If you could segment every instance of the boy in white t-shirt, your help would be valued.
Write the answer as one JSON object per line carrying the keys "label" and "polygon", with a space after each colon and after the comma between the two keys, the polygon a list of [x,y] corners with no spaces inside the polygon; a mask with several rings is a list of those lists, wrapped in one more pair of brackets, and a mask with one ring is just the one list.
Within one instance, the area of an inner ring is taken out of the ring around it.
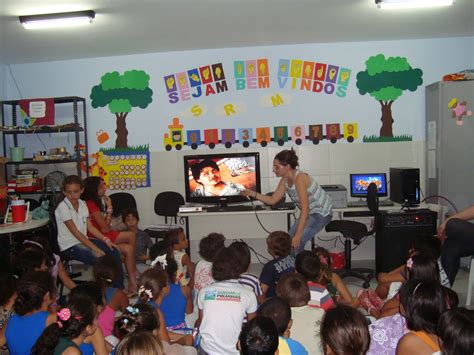
{"label": "boy in white t-shirt", "polygon": [[[66,197],[58,205],[55,211],[55,219],[57,224],[58,236],[58,242],[61,252],[61,256],[73,260],[77,260],[89,265],[93,265],[96,259],[106,254],[113,255],[119,265],[122,265],[120,253],[116,246],[98,230],[92,224],[89,219],[88,209],[86,203],[80,199],[83,189],[81,178],[75,175],[70,175],[65,180],[63,186],[63,193]],[[123,289],[124,276],[122,267],[120,267],[120,273],[114,286]],[[86,236],[88,231],[95,237],[90,239]]]}
{"label": "boy in white t-shirt", "polygon": [[199,293],[198,298],[199,317],[197,322],[201,337],[201,347],[200,354],[206,353],[213,354],[239,354],[237,347],[238,338],[241,331],[243,321],[246,316],[249,321],[256,316],[257,302],[254,292],[247,287],[240,284],[238,280],[241,268],[237,253],[232,248],[223,248],[216,255],[213,261],[212,273],[213,277],[216,282],[203,288]]}

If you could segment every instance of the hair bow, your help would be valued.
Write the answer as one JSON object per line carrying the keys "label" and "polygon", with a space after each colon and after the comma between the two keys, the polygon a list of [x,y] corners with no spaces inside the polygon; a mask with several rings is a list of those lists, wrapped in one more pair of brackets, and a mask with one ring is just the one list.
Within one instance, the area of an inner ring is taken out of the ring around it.
{"label": "hair bow", "polygon": [[145,289],[145,287],[144,286],[140,286],[138,293],[139,293],[139,296],[142,296],[140,295],[144,293],[150,298],[148,299],[153,299],[153,294],[151,289]]}
{"label": "hair bow", "polygon": [[135,315],[139,313],[139,309],[135,307],[129,306],[128,307],[127,305],[126,310],[133,315]]}
{"label": "hair bow", "polygon": [[151,263],[152,268],[153,267],[158,263],[163,267],[161,268],[166,268],[167,266],[166,254],[162,254],[164,255],[157,256]]}
{"label": "hair bow", "polygon": [[66,321],[70,319],[71,315],[71,312],[69,308],[64,308],[57,312],[57,314],[58,318],[62,321]]}
{"label": "hair bow", "polygon": [[412,258],[409,258],[407,261],[406,265],[408,269],[411,269],[413,265],[413,261]]}

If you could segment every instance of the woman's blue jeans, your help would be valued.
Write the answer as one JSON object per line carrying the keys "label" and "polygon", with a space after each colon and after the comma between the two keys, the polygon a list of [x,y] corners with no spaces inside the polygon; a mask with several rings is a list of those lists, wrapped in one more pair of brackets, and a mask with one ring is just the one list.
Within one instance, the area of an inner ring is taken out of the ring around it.
{"label": "woman's blue jeans", "polygon": [[[323,215],[315,213],[309,215],[307,220],[305,226],[298,249],[294,250],[294,256],[298,255],[300,252],[304,250],[306,243],[312,239],[330,222],[332,218],[332,214],[325,216],[321,216]],[[292,238],[295,235],[297,227],[299,223],[299,217],[291,227],[289,233]]]}
{"label": "woman's blue jeans", "polygon": [[[67,259],[76,260],[88,265],[94,265],[97,258],[96,253],[82,243],[79,243],[65,250],[60,254]],[[117,248],[110,249],[105,243],[97,239],[90,238],[90,241],[103,251],[107,255],[112,255],[116,260],[120,270],[119,274],[117,278],[114,282],[113,286],[122,289],[124,288],[124,274],[120,252]]]}

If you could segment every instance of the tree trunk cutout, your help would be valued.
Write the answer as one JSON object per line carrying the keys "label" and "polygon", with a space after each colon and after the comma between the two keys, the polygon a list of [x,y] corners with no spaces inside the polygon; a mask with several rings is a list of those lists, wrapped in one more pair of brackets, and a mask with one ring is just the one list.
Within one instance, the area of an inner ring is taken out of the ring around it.
{"label": "tree trunk cutout", "polygon": [[116,113],[116,131],[115,129],[116,137],[116,142],[115,147],[118,148],[127,148],[128,146],[128,131],[126,125],[126,118],[128,114],[129,113]]}
{"label": "tree trunk cutout", "polygon": [[391,108],[393,101],[394,100],[388,101],[383,102],[385,101],[380,100],[382,115],[381,119],[382,125],[381,129],[380,130],[380,137],[393,137],[393,130],[392,128],[394,120],[393,120]]}

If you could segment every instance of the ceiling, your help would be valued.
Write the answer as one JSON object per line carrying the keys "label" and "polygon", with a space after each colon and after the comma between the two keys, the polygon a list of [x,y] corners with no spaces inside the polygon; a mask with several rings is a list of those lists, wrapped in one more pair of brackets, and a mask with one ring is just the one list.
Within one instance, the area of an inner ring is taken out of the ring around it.
{"label": "ceiling", "polygon": [[[377,9],[373,0],[125,0],[0,0],[0,61],[5,64],[13,64],[145,53],[217,48],[290,44],[362,41],[474,36],[474,0],[455,0],[454,7],[391,11]],[[19,15],[85,10],[90,9],[97,11],[96,19],[92,25],[72,29],[29,31],[23,29],[18,20]]]}

